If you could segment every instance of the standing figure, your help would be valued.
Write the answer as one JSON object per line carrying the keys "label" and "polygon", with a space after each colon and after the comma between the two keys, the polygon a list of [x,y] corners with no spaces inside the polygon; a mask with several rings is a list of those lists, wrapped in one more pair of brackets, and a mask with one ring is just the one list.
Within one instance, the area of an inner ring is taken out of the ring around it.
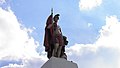
{"label": "standing figure", "polygon": [[59,14],[56,14],[53,19],[54,21],[54,25],[53,23],[54,29],[54,36],[55,42],[53,51],[52,55],[56,57],[60,57],[62,48],[64,44],[64,42],[61,29],[59,25],[58,26]]}
{"label": "standing figure", "polygon": [[64,45],[61,50],[61,53],[60,57],[66,59],[67,61],[67,56],[65,52],[65,46],[68,45],[68,41],[66,36],[63,36]]}
{"label": "standing figure", "polygon": [[45,50],[47,53],[47,57],[50,59],[52,56],[57,57],[63,57],[65,54],[66,56],[65,51],[65,42],[66,44],[64,37],[66,37],[62,35],[62,32],[60,26],[58,24],[59,16],[61,15],[57,14],[52,18],[52,13],[48,18],[46,23],[45,32],[44,42]]}

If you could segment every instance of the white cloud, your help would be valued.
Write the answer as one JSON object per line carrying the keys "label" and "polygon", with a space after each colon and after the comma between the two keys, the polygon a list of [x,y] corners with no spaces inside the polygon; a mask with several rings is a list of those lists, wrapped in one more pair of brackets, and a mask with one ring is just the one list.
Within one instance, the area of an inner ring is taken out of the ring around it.
{"label": "white cloud", "polygon": [[[0,63],[2,63],[2,59],[3,60],[7,63],[9,63],[3,67],[3,68],[6,67],[4,68],[8,67],[6,68],[10,67],[8,68],[12,67],[10,68],[14,67],[18,67],[19,65],[19,67],[23,66],[23,68],[39,68],[35,66],[39,66],[45,62],[43,61],[46,61],[47,60],[46,55],[47,54],[41,53],[40,57],[39,54],[40,53],[37,53],[36,49],[39,45],[39,43],[38,42],[34,40],[35,39],[28,34],[33,32],[32,31],[30,28],[26,28],[21,25],[18,21],[16,17],[12,11],[11,11],[9,7],[8,11],[4,10],[1,7],[0,10]],[[21,64],[10,63],[7,62],[10,61],[10,62],[13,61],[17,62],[21,60],[22,61]],[[0,64],[1,67],[2,64]],[[32,62],[32,66],[31,64]]]}
{"label": "white cloud", "polygon": [[102,29],[100,31],[100,37],[97,41],[96,44],[98,44],[102,46],[103,45],[107,47],[111,47],[114,48],[112,47],[116,48],[120,48],[119,44],[120,44],[119,40],[120,42],[120,35],[119,37],[120,33],[120,30],[119,32],[120,27],[120,23],[116,16],[111,16],[107,17],[106,15],[106,25],[102,27]]}
{"label": "white cloud", "polygon": [[91,23],[86,24],[89,26],[87,27],[90,27],[94,24]]}
{"label": "white cloud", "polygon": [[120,30],[119,32],[120,27],[120,23],[118,19],[117,20],[117,16],[106,16],[106,25],[102,27],[102,29],[100,31],[100,35],[98,39],[95,43],[91,44],[76,44],[73,46],[69,46],[71,47],[67,48],[66,53],[67,51],[68,57],[69,59],[73,59],[78,64],[79,68],[120,68],[120,44],[119,46],[120,42]]}
{"label": "white cloud", "polygon": [[101,5],[102,1],[103,0],[80,0],[79,2],[79,6],[80,10],[90,10],[96,7]]}
{"label": "white cloud", "polygon": [[[1,67],[4,68],[39,68],[43,65],[44,61],[40,61],[43,59],[39,58],[33,57],[29,59],[28,58],[24,59],[22,59],[22,63],[20,64],[11,64]],[[16,61],[16,63],[17,63],[17,62]]]}
{"label": "white cloud", "polygon": [[1,68],[11,68],[9,67],[14,68],[23,68],[24,66],[23,65],[13,64],[9,64],[9,66],[5,66]]}
{"label": "white cloud", "polygon": [[0,0],[0,5],[1,5],[7,1],[4,0]]}

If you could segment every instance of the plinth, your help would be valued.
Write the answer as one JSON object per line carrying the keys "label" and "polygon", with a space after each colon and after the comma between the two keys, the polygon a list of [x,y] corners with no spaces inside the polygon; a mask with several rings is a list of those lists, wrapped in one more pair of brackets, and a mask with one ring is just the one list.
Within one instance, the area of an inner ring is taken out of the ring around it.
{"label": "plinth", "polygon": [[77,64],[75,63],[62,58],[51,57],[41,68],[78,68]]}

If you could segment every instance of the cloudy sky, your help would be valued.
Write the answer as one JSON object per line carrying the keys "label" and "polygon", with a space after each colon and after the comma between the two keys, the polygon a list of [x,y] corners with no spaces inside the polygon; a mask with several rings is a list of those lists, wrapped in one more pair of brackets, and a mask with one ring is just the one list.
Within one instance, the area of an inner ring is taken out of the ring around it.
{"label": "cloudy sky", "polygon": [[67,1],[63,0],[58,1],[58,0],[28,0],[0,0],[0,68],[39,68],[48,60],[46,56],[46,54],[44,50],[43,43],[45,23],[47,18],[50,14],[51,8],[54,8],[54,15],[58,13],[60,14],[60,17],[59,24],[61,27],[64,35],[68,37],[69,43],[66,47],[66,52],[68,56],[68,60],[77,63],[78,67],[79,68],[120,68],[120,29],[120,11],[119,5],[120,7],[120,1],[118,0],[71,0]]}

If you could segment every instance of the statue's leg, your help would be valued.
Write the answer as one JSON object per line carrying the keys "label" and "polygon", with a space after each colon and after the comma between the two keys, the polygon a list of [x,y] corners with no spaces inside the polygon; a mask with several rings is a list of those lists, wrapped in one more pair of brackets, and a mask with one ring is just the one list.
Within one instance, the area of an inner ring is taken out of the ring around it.
{"label": "statue's leg", "polygon": [[59,46],[57,53],[58,57],[60,57],[62,48],[62,46]]}
{"label": "statue's leg", "polygon": [[51,52],[49,51],[48,50],[47,55],[48,59],[52,58],[51,57]]}
{"label": "statue's leg", "polygon": [[66,59],[67,61],[67,57],[66,53],[62,53],[64,54],[60,57]]}
{"label": "statue's leg", "polygon": [[57,42],[54,46],[54,47],[53,51],[52,56],[56,56],[55,57],[57,56],[57,51],[59,47],[59,44]]}

